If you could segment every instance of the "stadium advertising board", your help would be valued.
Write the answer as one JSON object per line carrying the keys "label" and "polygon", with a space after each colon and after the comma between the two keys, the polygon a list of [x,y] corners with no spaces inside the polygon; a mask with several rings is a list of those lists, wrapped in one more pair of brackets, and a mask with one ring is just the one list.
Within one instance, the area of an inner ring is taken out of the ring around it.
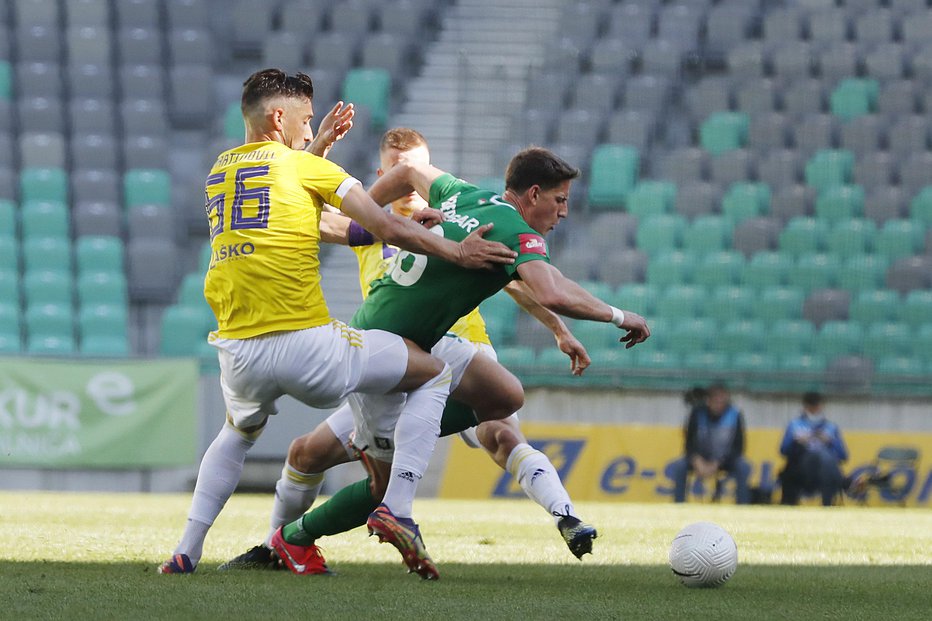
{"label": "stadium advertising board", "polygon": [[[522,423],[524,431],[533,446],[549,456],[574,500],[657,502],[672,502],[673,481],[670,475],[670,465],[683,454],[683,431],[680,427],[635,425],[617,426],[598,425]],[[880,448],[887,446],[910,446],[920,450],[918,467],[897,469],[894,481],[905,492],[901,495],[873,490],[867,495],[867,505],[891,505],[932,506],[932,433],[857,432],[842,430],[851,458],[843,467],[844,474],[855,474],[871,466]],[[483,451],[468,448],[462,441],[453,440],[441,483],[440,496],[448,498],[525,498],[524,493],[512,476],[495,466]],[[752,466],[751,487],[773,488],[773,502],[779,502],[779,486],[775,480],[785,461],[778,452],[783,429],[748,429],[746,456]],[[733,502],[733,484],[728,482],[724,502]],[[709,495],[699,483],[691,487],[690,494]]]}
{"label": "stadium advertising board", "polygon": [[0,358],[0,466],[117,468],[128,467],[163,467],[191,465],[196,461],[198,368],[195,360],[178,360],[97,362]]}

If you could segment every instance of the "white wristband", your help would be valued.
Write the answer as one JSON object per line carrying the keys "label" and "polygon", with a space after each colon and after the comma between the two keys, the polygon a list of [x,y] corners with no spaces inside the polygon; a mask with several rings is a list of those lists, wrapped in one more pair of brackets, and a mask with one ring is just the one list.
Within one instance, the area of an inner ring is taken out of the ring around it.
{"label": "white wristband", "polygon": [[613,306],[609,306],[612,312],[612,316],[610,322],[617,326],[617,327],[621,328],[625,320],[625,316],[624,312],[620,309]]}

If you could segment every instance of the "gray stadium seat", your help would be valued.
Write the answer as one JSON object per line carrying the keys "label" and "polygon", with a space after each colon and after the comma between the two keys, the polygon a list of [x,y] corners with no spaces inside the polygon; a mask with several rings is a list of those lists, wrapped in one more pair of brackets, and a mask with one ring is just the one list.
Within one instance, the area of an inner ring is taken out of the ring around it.
{"label": "gray stadium seat", "polygon": [[793,139],[796,149],[802,153],[806,158],[818,151],[824,149],[832,149],[837,143],[837,125],[836,118],[828,114],[809,114],[798,120],[793,127]]}
{"label": "gray stadium seat", "polygon": [[748,38],[750,28],[755,11],[752,6],[741,4],[718,4],[709,12],[706,28],[706,39],[707,51],[717,55],[722,56],[735,46]]}
{"label": "gray stadium seat", "polygon": [[119,62],[125,65],[150,65],[161,63],[163,58],[163,51],[161,31],[147,28],[122,28],[117,35],[117,45]]}
{"label": "gray stadium seat", "polygon": [[737,225],[732,235],[732,244],[735,249],[749,258],[758,252],[776,250],[779,232],[782,228],[781,224],[777,219],[770,217],[756,217],[744,220]]}
{"label": "gray stadium seat", "polygon": [[825,88],[820,80],[810,78],[795,81],[787,87],[783,94],[783,109],[788,116],[797,117],[820,112],[825,109]]}
{"label": "gray stadium seat", "polygon": [[912,14],[908,16],[911,19],[915,17],[917,13],[924,12],[928,5],[927,0],[889,0],[888,4],[893,12],[897,15],[904,16],[904,14]]}
{"label": "gray stadium seat", "polygon": [[69,64],[98,64],[105,65],[111,63],[111,39],[109,27],[72,27],[68,28],[65,34],[67,59]]}
{"label": "gray stadium seat", "polygon": [[157,302],[166,303],[171,302],[176,292],[179,279],[179,254],[177,246],[172,241],[161,238],[147,238],[145,239],[131,239],[127,245],[127,278],[131,300],[139,302]]}
{"label": "gray stadium seat", "polygon": [[815,189],[801,184],[790,184],[792,185],[777,186],[773,194],[771,202],[771,214],[785,224],[795,217],[810,216],[814,213],[814,205],[817,193]]}
{"label": "gray stadium seat", "polygon": [[58,63],[62,61],[62,52],[61,37],[56,26],[37,26],[25,28],[18,28],[15,33],[17,56],[21,62]]}
{"label": "gray stadium seat", "polygon": [[680,184],[690,181],[697,181],[705,178],[708,166],[708,154],[700,148],[688,147],[671,151],[661,157],[659,173],[656,177]]}
{"label": "gray stadium seat", "polygon": [[763,38],[770,43],[776,43],[803,39],[803,15],[798,6],[779,6],[766,12],[763,18]]}
{"label": "gray stadium seat", "polygon": [[65,24],[70,27],[90,26],[95,27],[105,27],[109,26],[110,20],[110,9],[108,0],[70,0],[64,3],[65,13]]}
{"label": "gray stadium seat", "polygon": [[870,188],[865,199],[864,210],[864,217],[872,220],[879,225],[889,219],[905,218],[908,214],[908,199],[900,187],[887,185],[889,186],[875,186]]}
{"label": "gray stadium seat", "polygon": [[678,42],[662,39],[651,39],[643,48],[641,59],[641,66],[644,73],[678,76],[680,72],[682,49]]}
{"label": "gray stadium seat", "polygon": [[399,0],[390,4],[384,3],[377,4],[375,8],[376,21],[380,24],[381,32],[392,34],[399,37],[414,37],[425,25],[425,19],[428,12],[425,7],[425,3],[408,0]]}
{"label": "gray stadium seat", "polygon": [[911,115],[918,111],[917,105],[918,101],[916,83],[910,79],[900,79],[886,82],[880,90],[877,101],[877,113],[890,117],[895,117]]}
{"label": "gray stadium seat", "polygon": [[513,138],[524,145],[531,144],[550,144],[557,112],[553,110],[530,108],[518,113],[518,117],[512,128]]}
{"label": "gray stadium seat", "polygon": [[168,130],[167,116],[162,101],[149,99],[135,99],[122,102],[120,106],[120,114],[124,133],[139,135],[165,135]]}
{"label": "gray stadium seat", "polygon": [[648,149],[652,142],[655,130],[655,123],[651,114],[647,111],[631,110],[623,110],[615,113],[608,121],[606,132],[606,141],[615,144],[623,144],[635,147],[641,151]]}
{"label": "gray stadium seat", "polygon": [[53,97],[58,98],[62,97],[63,87],[61,69],[60,65],[56,63],[28,62],[21,62],[16,65],[15,91],[18,97]]}
{"label": "gray stadium seat", "polygon": [[83,65],[69,65],[67,69],[69,91],[71,98],[109,98],[114,96],[115,90],[111,67],[107,65],[97,65],[85,64]]}
{"label": "gray stadium seat", "polygon": [[700,32],[704,29],[706,18],[705,8],[691,4],[677,3],[670,5],[662,5],[657,24],[657,35],[658,39],[677,42],[679,49],[683,51],[694,51],[698,50]]}
{"label": "gray stadium seat", "polygon": [[279,67],[291,72],[306,65],[305,41],[293,32],[271,32],[265,39],[262,45],[262,61],[264,67]]}
{"label": "gray stadium seat", "polygon": [[73,98],[69,104],[69,118],[71,131],[76,134],[88,133],[99,134],[112,134],[116,128],[113,105],[109,99]]}
{"label": "gray stadium seat", "polygon": [[212,39],[209,30],[196,29],[188,27],[178,30],[171,30],[168,34],[168,47],[172,64],[176,65],[184,63],[210,63],[212,58]]}
{"label": "gray stadium seat", "polygon": [[0,132],[0,168],[9,170],[15,167],[17,150],[14,146],[12,132]]}
{"label": "gray stadium seat", "polygon": [[17,104],[19,122],[18,127],[21,132],[41,132],[45,131],[60,132],[65,132],[64,113],[61,100],[53,97],[32,97],[19,99]]}
{"label": "gray stadium seat", "polygon": [[718,205],[722,197],[722,192],[716,184],[700,181],[687,181],[680,184],[674,202],[674,208],[677,213],[690,219],[700,216],[712,214],[718,211]]}
{"label": "gray stadium seat", "polygon": [[811,322],[817,327],[828,321],[839,320],[847,320],[851,298],[849,291],[838,289],[816,289],[811,292],[804,302],[803,307],[803,318]]}
{"label": "gray stadium seat", "polygon": [[111,169],[100,169],[96,170],[79,170],[71,175],[72,196],[74,201],[78,203],[102,202],[111,203],[118,203],[122,198],[119,176]]}
{"label": "gray stadium seat", "polygon": [[160,24],[159,19],[159,0],[116,0],[115,3],[117,26],[121,28],[131,27],[154,28],[158,28]]}
{"label": "gray stadium seat", "polygon": [[364,0],[347,0],[347,1],[334,4],[331,10],[330,19],[331,29],[336,32],[347,33],[357,39],[371,30],[373,21],[372,4]]}
{"label": "gray stadium seat", "polygon": [[910,15],[902,21],[902,38],[905,44],[916,48],[927,45],[932,37],[932,13],[927,10]]}
{"label": "gray stadium seat", "polygon": [[886,280],[886,287],[904,294],[915,289],[927,289],[932,287],[932,257],[926,256],[914,256],[897,260],[887,271]]}
{"label": "gray stadium seat", "polygon": [[234,0],[230,8],[232,43],[234,50],[247,50],[258,51],[270,33],[272,25],[273,11],[269,10],[267,3],[262,0]]}
{"label": "gray stadium seat", "polygon": [[[323,105],[325,110],[342,98],[342,87],[343,75],[340,71],[323,68],[315,68],[310,73],[313,81],[314,89],[314,100],[318,105]],[[361,111],[357,108],[357,114]]]}
{"label": "gray stadium seat", "polygon": [[75,170],[88,169],[113,169],[117,166],[119,152],[118,144],[111,134],[77,134],[72,136],[70,143],[71,168]]}
{"label": "gray stadium seat", "polygon": [[560,110],[566,106],[566,94],[569,78],[566,74],[554,73],[549,71],[531,76],[527,83],[526,94],[526,106],[554,111]]}
{"label": "gray stadium seat", "polygon": [[758,164],[758,178],[773,188],[795,184],[801,180],[803,161],[801,154],[794,150],[786,149],[778,149],[770,152],[763,156]]}
{"label": "gray stadium seat", "polygon": [[55,0],[15,0],[14,11],[17,23],[19,27],[45,26],[56,26],[60,23],[61,15],[59,8],[59,3]]}
{"label": "gray stadium seat", "polygon": [[119,68],[120,84],[120,89],[123,99],[139,98],[144,99],[163,99],[165,95],[165,76],[161,65],[135,65],[124,65]]}
{"label": "gray stadium seat", "polygon": [[637,55],[637,50],[630,42],[623,39],[608,36],[597,39],[592,49],[590,56],[591,67],[594,72],[613,72],[619,75],[626,75],[630,70],[632,61]]}
{"label": "gray stadium seat", "polygon": [[595,4],[583,1],[564,4],[559,21],[561,25],[560,36],[568,39],[580,49],[589,49],[592,45],[593,41],[598,38],[599,29],[604,19],[602,8]]}
{"label": "gray stadium seat", "polygon": [[170,114],[174,123],[187,127],[196,127],[202,125],[204,120],[211,112],[213,108],[213,93],[212,86],[213,68],[207,64],[185,64],[172,67],[169,72],[170,96]]}
{"label": "gray stadium seat", "polygon": [[[894,158],[890,153],[882,151],[864,152],[856,158],[853,170],[853,182],[866,188],[872,188],[878,186],[886,186],[892,182],[894,177]],[[843,148],[852,148],[848,145]]]}
{"label": "gray stadium seat", "polygon": [[865,58],[866,72],[868,76],[884,81],[902,79],[906,71],[906,55],[903,46],[897,43],[885,43],[879,45],[867,54]]}
{"label": "gray stadium seat", "polygon": [[629,283],[645,282],[648,259],[646,254],[636,249],[630,248],[608,253],[595,263],[598,280],[613,286]]}
{"label": "gray stadium seat", "polygon": [[365,37],[361,52],[361,66],[367,68],[377,68],[387,70],[392,78],[392,84],[398,84],[404,81],[399,79],[407,72],[412,60],[412,50],[408,40],[399,39],[396,35],[382,33]]}
{"label": "gray stadium seat", "polygon": [[0,167],[0,199],[9,200],[16,200],[17,189],[17,183],[16,176],[11,169]]}
{"label": "gray stadium seat", "polygon": [[785,116],[777,112],[753,114],[750,120],[747,142],[748,147],[762,154],[774,150],[783,149],[787,147],[789,135],[789,125]]}
{"label": "gray stadium seat", "polygon": [[892,41],[894,37],[894,21],[892,12],[888,9],[877,8],[875,3],[875,8],[862,14],[855,20],[854,29],[855,38],[859,44],[871,47]]}
{"label": "gray stadium seat", "polygon": [[160,239],[172,241],[176,239],[178,231],[177,226],[178,217],[174,207],[166,205],[140,205],[128,209],[127,220],[129,239],[131,243],[135,240],[150,239]]}
{"label": "gray stadium seat", "polygon": [[324,67],[339,73],[344,73],[355,64],[358,45],[355,39],[343,33],[329,32],[314,37],[311,46],[312,66],[316,68]]}
{"label": "gray stadium seat", "polygon": [[22,168],[64,168],[66,159],[65,155],[65,139],[62,133],[42,132],[29,132],[20,134],[19,141],[20,161]]}
{"label": "gray stadium seat", "polygon": [[746,149],[734,149],[710,158],[710,179],[721,187],[728,187],[732,184],[741,181],[745,181],[751,178],[754,170],[754,163],[753,152]]}
{"label": "gray stadium seat", "polygon": [[149,136],[130,136],[124,139],[123,145],[124,167],[128,169],[140,168],[145,169],[167,169],[169,165],[169,148],[165,137],[154,135]]}
{"label": "gray stadium seat", "polygon": [[814,60],[814,53],[810,44],[806,42],[795,41],[786,43],[775,48],[772,54],[771,59],[774,74],[782,79],[791,80],[799,80],[811,76]]}
{"label": "gray stadium seat", "polygon": [[584,56],[578,46],[568,39],[558,39],[560,40],[550,42],[544,50],[544,65],[551,71],[566,73],[572,75],[577,75],[580,71],[581,66]]}
{"label": "gray stadium seat", "polygon": [[645,110],[658,113],[665,109],[670,99],[672,87],[668,77],[657,75],[641,75],[627,80],[624,96],[624,107],[628,109]]}
{"label": "gray stadium seat", "polygon": [[763,77],[766,67],[767,56],[763,45],[757,41],[748,41],[729,50],[726,56],[726,62],[729,74],[737,79],[747,79]]}
{"label": "gray stadium seat", "polygon": [[840,147],[854,152],[857,157],[870,153],[880,148],[885,127],[878,115],[868,114],[849,120],[841,125],[840,140]]}
{"label": "gray stadium seat", "polygon": [[736,93],[737,110],[750,114],[752,122],[757,115],[769,113],[777,109],[778,95],[782,88],[777,81],[769,78],[762,78],[758,79],[748,79],[737,88]]}
{"label": "gray stadium seat", "polygon": [[573,107],[604,113],[605,109],[614,109],[619,91],[619,76],[615,75],[596,73],[583,74],[578,80],[574,88]]}
{"label": "gray stadium seat", "polygon": [[868,358],[857,356],[842,356],[836,358],[828,363],[825,373],[825,382],[826,390],[835,393],[852,393],[859,394],[869,392],[874,373],[873,364]]}
{"label": "gray stadium seat", "polygon": [[929,184],[929,171],[932,170],[932,153],[923,151],[921,152],[912,152],[901,164],[899,170],[899,177],[900,185],[909,196],[913,196],[922,188]]}
{"label": "gray stadium seat", "polygon": [[612,212],[600,214],[591,219],[586,229],[586,235],[574,244],[574,248],[592,248],[598,252],[607,251],[621,247],[633,247],[638,225],[637,218],[628,212]]}
{"label": "gray stadium seat", "polygon": [[639,49],[645,45],[653,33],[656,13],[655,8],[640,6],[626,2],[616,6],[610,11],[608,31],[609,35],[627,42]]}
{"label": "gray stadium seat", "polygon": [[692,118],[698,122],[703,121],[714,113],[727,111],[732,108],[732,81],[726,76],[705,77],[687,92],[687,100]]}
{"label": "gray stadium seat", "polygon": [[822,10],[815,11],[808,16],[808,28],[811,40],[824,44],[841,41],[848,39],[850,25],[848,15],[844,9],[838,8],[830,8]]}
{"label": "gray stadium seat", "polygon": [[[170,30],[182,28],[209,28],[210,22],[208,0],[165,0],[165,4],[167,20],[166,28]],[[285,21],[284,18],[292,16],[288,13],[283,13],[283,22],[307,29],[312,32],[316,31],[319,24],[309,21]],[[291,4],[295,4],[292,2],[285,5]]]}
{"label": "gray stadium seat", "polygon": [[926,115],[916,115],[897,117],[888,132],[888,149],[899,156],[904,157],[919,152],[927,150],[929,145],[929,124]]}
{"label": "gray stadium seat", "polygon": [[843,42],[835,42],[821,51],[818,56],[819,75],[829,85],[837,84],[842,79],[854,77],[858,74],[858,68],[860,60],[857,47],[853,43]]}

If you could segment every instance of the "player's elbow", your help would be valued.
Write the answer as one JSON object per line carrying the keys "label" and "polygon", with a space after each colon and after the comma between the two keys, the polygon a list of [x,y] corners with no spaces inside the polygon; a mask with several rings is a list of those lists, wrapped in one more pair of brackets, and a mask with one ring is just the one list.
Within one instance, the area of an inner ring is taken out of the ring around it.
{"label": "player's elbow", "polygon": [[559,314],[564,314],[570,305],[569,297],[562,291],[556,288],[539,292],[535,291],[534,296],[540,305],[553,312]]}
{"label": "player's elbow", "polygon": [[383,216],[379,218],[379,221],[375,223],[372,232],[376,237],[389,243],[390,244],[397,245],[405,240],[405,222],[399,217],[383,212]]}

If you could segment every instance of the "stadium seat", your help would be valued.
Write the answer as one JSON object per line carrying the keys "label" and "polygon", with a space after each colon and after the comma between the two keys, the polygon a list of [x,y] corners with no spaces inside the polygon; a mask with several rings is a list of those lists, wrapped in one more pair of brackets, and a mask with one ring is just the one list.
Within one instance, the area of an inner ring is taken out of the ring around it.
{"label": "stadium seat", "polygon": [[106,169],[114,169],[117,164],[117,154],[119,150],[116,141],[112,136],[101,134],[79,134],[73,136],[70,142],[70,153],[73,170]]}
{"label": "stadium seat", "polygon": [[497,348],[496,351],[498,362],[510,370],[530,367],[534,366],[536,357],[534,349],[524,346],[508,346]]}
{"label": "stadium seat", "polygon": [[645,180],[637,183],[627,195],[626,200],[627,211],[641,218],[668,213],[672,210],[677,191],[676,185],[669,182]]}
{"label": "stadium seat", "polygon": [[854,292],[883,287],[886,273],[889,267],[889,261],[886,257],[875,254],[864,254],[847,257],[837,275],[837,286]]}
{"label": "stadium seat", "polygon": [[106,272],[122,274],[124,270],[123,256],[124,248],[122,240],[117,237],[93,236],[86,236],[78,239],[75,248],[78,275],[90,272]]}
{"label": "stadium seat", "polygon": [[852,218],[837,222],[829,231],[826,238],[826,248],[829,253],[843,260],[853,256],[868,253],[872,251],[877,230],[876,226],[872,221]]}
{"label": "stadium seat", "polygon": [[801,317],[804,295],[803,291],[792,287],[771,287],[765,286],[760,289],[760,294],[754,301],[751,318],[771,322],[781,319],[797,319]]}
{"label": "stadium seat", "polygon": [[72,199],[76,202],[88,202],[92,201],[115,202],[121,200],[118,175],[113,170],[80,170],[73,173],[71,179]]}
{"label": "stadium seat", "polygon": [[821,191],[816,201],[815,210],[816,217],[832,224],[863,216],[864,198],[864,188],[854,185],[837,185],[825,188]]}
{"label": "stadium seat", "polygon": [[891,261],[911,256],[920,252],[922,248],[924,228],[920,223],[914,220],[898,219],[888,219],[883,225],[877,234],[874,246],[877,253]]}
{"label": "stadium seat", "polygon": [[712,336],[715,331],[715,325],[713,320],[686,316],[682,316],[674,319],[670,334],[669,350],[684,356],[690,353],[708,351],[713,344]]}
{"label": "stadium seat", "polygon": [[[778,366],[781,371],[796,374],[811,374],[816,373],[821,374],[825,370],[827,363],[825,355],[822,352],[813,354],[792,353],[783,355],[778,357]],[[804,382],[806,381],[804,377],[797,380]]]}
{"label": "stadium seat", "polygon": [[619,287],[612,299],[614,304],[634,311],[645,316],[649,316],[654,314],[656,310],[656,305],[660,296],[658,288],[647,284],[631,283],[622,285]]}
{"label": "stadium seat", "polygon": [[737,225],[744,220],[766,214],[769,210],[771,197],[770,189],[766,184],[745,182],[732,185],[724,196],[722,203],[722,214]]}
{"label": "stadium seat", "polygon": [[705,306],[705,290],[701,287],[689,285],[673,285],[663,289],[663,294],[657,301],[655,306],[656,314],[660,317],[672,320],[677,319],[694,318],[698,316],[700,309]]}
{"label": "stadium seat", "polygon": [[893,155],[884,151],[873,151],[859,155],[854,166],[852,179],[856,184],[869,189],[872,193],[875,188],[888,186],[893,182],[894,176],[895,161]]}
{"label": "stadium seat", "polygon": [[49,270],[70,273],[72,268],[71,244],[69,238],[32,236],[24,239],[22,246],[23,264],[25,272]]}
{"label": "stadium seat", "polygon": [[724,286],[737,284],[740,280],[745,264],[743,255],[739,252],[723,250],[706,255],[697,265],[693,278],[694,284],[710,287]]}
{"label": "stadium seat", "polygon": [[837,143],[838,125],[836,119],[830,115],[815,112],[805,114],[798,118],[791,131],[795,149],[805,157],[809,157],[821,150],[832,149]]}
{"label": "stadium seat", "polygon": [[90,357],[99,357],[106,358],[125,357],[130,354],[130,349],[128,338],[124,335],[114,334],[116,335],[99,335],[81,336],[80,353],[85,356]]}
{"label": "stadium seat", "polygon": [[[129,27],[120,29],[117,33],[117,43],[118,55],[121,65],[121,74],[125,67],[155,65],[161,63],[164,52],[162,45],[162,34],[160,30],[148,28]],[[134,92],[127,88],[124,81],[123,86],[123,92]]]}
{"label": "stadium seat", "polygon": [[881,147],[882,137],[886,129],[886,121],[875,114],[871,114],[858,117],[842,124],[840,135],[840,147],[853,152],[859,158],[875,151]]}
{"label": "stadium seat", "polygon": [[851,76],[856,75],[861,59],[857,45],[846,42],[834,42],[823,47],[818,53],[817,64],[820,78],[827,83],[832,84],[836,83],[840,80]]}
{"label": "stadium seat", "polygon": [[23,203],[30,201],[51,201],[66,203],[68,199],[68,180],[65,171],[59,168],[28,168],[22,170],[20,176],[20,196]]}
{"label": "stadium seat", "polygon": [[793,256],[816,253],[822,251],[825,245],[825,239],[828,233],[828,226],[824,221],[806,217],[800,217],[790,220],[784,230],[779,235],[779,246],[780,250]]}
{"label": "stadium seat", "polygon": [[756,291],[748,287],[738,286],[721,286],[713,288],[706,298],[705,304],[701,310],[701,315],[719,321],[732,321],[750,316],[756,295]]}
{"label": "stadium seat", "polygon": [[78,303],[81,307],[97,305],[126,305],[128,301],[126,278],[121,272],[95,271],[90,271],[79,274],[76,285]]}
{"label": "stadium seat", "polygon": [[188,60],[184,64],[172,66],[168,72],[170,97],[169,107],[173,124],[188,128],[199,128],[203,123],[203,119],[213,111],[213,91],[210,84],[214,75],[212,67],[208,62]]}
{"label": "stadium seat", "polygon": [[778,149],[767,152],[761,159],[758,165],[758,179],[772,188],[780,188],[796,184],[802,179],[802,158],[797,151],[789,149]]}
{"label": "stadium seat", "polygon": [[880,226],[890,219],[903,218],[907,216],[907,201],[903,189],[897,186],[884,185],[872,187],[865,198],[864,216],[872,220]]}
{"label": "stadium seat", "polygon": [[134,169],[126,172],[123,179],[124,200],[127,207],[131,207],[148,204],[171,205],[171,180],[167,171],[154,169]]}
{"label": "stadium seat", "polygon": [[128,329],[128,313],[126,305],[96,305],[82,306],[78,314],[78,321],[79,331],[82,339],[92,337],[119,336],[126,340]]}
{"label": "stadium seat", "polygon": [[862,342],[864,334],[861,325],[853,322],[845,321],[828,321],[820,326],[814,350],[829,360],[841,356],[859,353],[863,350]]}
{"label": "stadium seat", "polygon": [[727,151],[740,148],[746,144],[749,121],[748,115],[740,112],[716,112],[703,122],[700,128],[700,145],[713,155],[719,155]]}
{"label": "stadium seat", "polygon": [[35,335],[50,336],[63,336],[73,339],[74,333],[74,316],[70,304],[39,303],[27,305],[24,317],[27,336]]}
{"label": "stadium seat", "polygon": [[912,345],[913,331],[908,324],[896,321],[883,321],[867,325],[863,335],[863,352],[874,360],[888,356],[907,356],[912,354],[913,344]]}
{"label": "stadium seat", "polygon": [[[155,28],[159,25],[160,4],[150,0],[120,0],[115,3],[116,23],[121,27]],[[169,5],[191,4],[190,0],[173,0]]]}
{"label": "stadium seat", "polygon": [[752,287],[780,287],[788,284],[790,272],[793,267],[793,262],[790,256],[780,252],[767,251],[754,254],[743,270],[743,281],[745,285]]}
{"label": "stadium seat", "polygon": [[640,222],[636,235],[636,243],[638,248],[652,256],[680,247],[683,234],[686,228],[685,220],[681,216],[672,215],[655,216]]}
{"label": "stadium seat", "polygon": [[[915,329],[928,324],[932,324],[932,291],[926,290],[915,290],[908,292],[902,304],[898,308],[898,318],[905,323]],[[886,316],[882,317],[876,317],[875,320],[879,320],[895,318],[893,313],[888,312]]]}
{"label": "stadium seat", "polygon": [[727,321],[716,338],[715,344],[725,352],[731,355],[748,352],[755,352],[764,351],[768,346],[767,336],[764,322],[757,320],[734,319]]}
{"label": "stadium seat", "polygon": [[131,239],[127,246],[127,273],[130,295],[132,300],[156,302],[168,301],[177,289],[179,261],[177,246],[172,242],[161,238]]}
{"label": "stadium seat", "polygon": [[732,221],[722,216],[712,215],[705,215],[696,218],[684,233],[683,240],[684,249],[698,255],[724,250],[730,246],[733,227]]}
{"label": "stadium seat", "polygon": [[639,164],[639,153],[629,146],[604,144],[597,147],[592,158],[588,196],[589,205],[596,209],[608,209],[617,208],[624,204],[628,194],[634,188],[638,176]]}
{"label": "stadium seat", "polygon": [[200,343],[206,340],[208,332],[211,328],[205,321],[203,314],[198,309],[190,307],[177,305],[168,307],[162,314],[161,324],[160,353],[167,356],[192,356],[197,355]]}
{"label": "stadium seat", "polygon": [[841,266],[839,259],[831,254],[823,253],[806,253],[798,256],[796,263],[790,271],[788,285],[807,291],[815,289],[833,287],[836,283],[836,275]]}
{"label": "stadium seat", "polygon": [[37,238],[54,238],[67,240],[69,235],[69,215],[65,204],[58,202],[32,200],[24,203],[21,210],[22,239]]}
{"label": "stadium seat", "polygon": [[889,268],[886,275],[886,286],[905,294],[914,289],[925,289],[932,288],[932,262],[928,257],[922,256],[904,257],[896,261]]}
{"label": "stadium seat", "polygon": [[18,210],[12,201],[6,200],[0,200],[0,238],[11,239],[17,237],[17,230]]}
{"label": "stadium seat", "polygon": [[850,78],[841,82],[832,93],[830,97],[831,113],[845,120],[849,120],[862,115],[871,113],[876,110],[876,102],[880,88],[877,80]]}
{"label": "stadium seat", "polygon": [[805,177],[806,183],[820,191],[839,185],[844,185],[850,182],[854,163],[854,154],[849,151],[839,150],[823,150],[815,153],[805,166]]}
{"label": "stadium seat", "polygon": [[849,308],[849,319],[865,326],[873,323],[901,317],[905,308],[901,304],[900,296],[896,291],[880,289],[862,291],[853,299]]}
{"label": "stadium seat", "polygon": [[696,267],[697,258],[694,254],[673,250],[658,255],[647,265],[646,276],[647,282],[654,286],[662,287],[672,285],[686,284],[691,282],[693,273]]}
{"label": "stadium seat", "polygon": [[391,88],[391,77],[388,72],[382,69],[353,69],[346,75],[343,85],[342,99],[353,102],[358,106],[365,106],[369,108],[374,127],[380,132],[384,129],[388,120]]}

